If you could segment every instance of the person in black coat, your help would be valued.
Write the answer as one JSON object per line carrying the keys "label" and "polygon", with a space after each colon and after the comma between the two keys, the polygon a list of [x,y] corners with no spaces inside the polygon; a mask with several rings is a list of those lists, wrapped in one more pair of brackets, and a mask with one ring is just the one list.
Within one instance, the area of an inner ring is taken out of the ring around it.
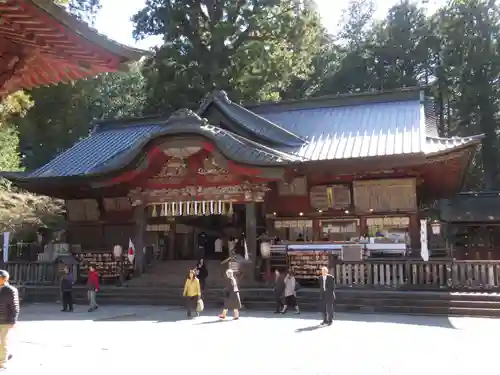
{"label": "person in black coat", "polygon": [[73,278],[69,270],[68,266],[64,266],[64,274],[61,278],[60,285],[61,290],[62,312],[73,312]]}
{"label": "person in black coat", "polygon": [[13,327],[17,323],[20,309],[19,302],[18,290],[9,284],[9,273],[4,270],[0,270],[0,370],[4,368],[7,360],[11,359],[12,355],[8,354],[7,341],[8,334]]}
{"label": "person in black coat", "polygon": [[195,269],[196,276],[199,280],[200,284],[200,288],[202,292],[204,292],[205,286],[205,281],[208,276],[208,271],[205,263],[203,258],[200,258],[197,265]]}
{"label": "person in black coat", "polygon": [[335,293],[335,280],[333,276],[328,273],[328,267],[321,267],[321,275],[319,279],[320,285],[320,303],[321,309],[323,313],[323,318],[322,325],[331,325],[333,321],[334,315],[334,308],[336,296]]}
{"label": "person in black coat", "polygon": [[283,308],[283,302],[285,287],[284,276],[280,274],[279,270],[277,268],[275,271],[275,279],[274,294],[275,298],[276,306],[275,314],[281,313],[281,312]]}

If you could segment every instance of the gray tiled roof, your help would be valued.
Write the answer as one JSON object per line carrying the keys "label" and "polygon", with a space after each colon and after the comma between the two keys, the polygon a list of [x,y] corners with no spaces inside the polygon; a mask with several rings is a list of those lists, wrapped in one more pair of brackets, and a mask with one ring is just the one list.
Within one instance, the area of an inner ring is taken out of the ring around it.
{"label": "gray tiled roof", "polygon": [[341,159],[421,152],[422,147],[420,133],[420,105],[419,100],[384,103],[376,103],[352,106],[325,108],[301,109],[278,113],[262,114],[266,118],[279,124],[283,127],[307,139],[310,142],[295,150],[296,154],[310,160],[333,159]]}
{"label": "gray tiled roof", "polygon": [[429,120],[425,115],[424,104],[418,99],[379,103],[370,103],[355,105],[288,110],[281,112],[260,113],[260,115],[273,122],[307,140],[306,144],[294,149],[287,149],[287,151],[308,160],[318,160],[343,159],[419,153],[428,154],[461,146],[477,138],[440,138],[428,136]]}
{"label": "gray tiled roof", "polygon": [[124,158],[136,152],[140,145],[156,136],[180,133],[193,132],[204,135],[216,141],[223,153],[233,160],[265,165],[272,164],[279,164],[300,160],[295,156],[291,155],[265,147],[221,128],[208,125],[204,126],[197,124],[179,124],[175,125],[155,124],[145,124],[123,128],[114,126],[110,128],[102,127],[61,154],[47,164],[24,177],[53,177],[87,175],[102,172],[114,167],[118,168],[122,166]]}
{"label": "gray tiled roof", "polygon": [[[438,138],[434,118],[418,95],[402,100],[361,102],[342,105],[338,103],[324,102],[288,107],[277,104],[251,108],[258,116],[236,104],[221,100],[216,102],[221,109],[229,110],[233,120],[238,123],[231,129],[202,124],[201,117],[196,121],[187,120],[181,123],[155,119],[141,119],[130,121],[125,125],[119,121],[110,126],[98,126],[94,133],[57,157],[46,165],[27,175],[33,177],[72,176],[93,174],[121,167],[150,139],[158,136],[171,135],[189,132],[203,135],[213,140],[224,155],[234,161],[258,165],[273,165],[306,161],[343,159],[410,154],[432,155],[478,142],[479,136],[464,138]],[[280,134],[286,135],[286,142],[272,141]],[[250,123],[244,126],[243,122]]]}
{"label": "gray tiled roof", "polygon": [[131,148],[142,139],[145,139],[161,131],[164,127],[154,124],[123,128],[114,128],[93,133],[56,157],[47,164],[30,173],[28,177],[40,177],[63,176],[83,175],[92,173],[102,165],[118,155],[125,152]]}
{"label": "gray tiled roof", "polygon": [[[220,112],[230,120],[226,126],[235,133],[239,133],[247,131],[251,133],[253,137],[260,142],[269,144],[275,147],[287,147],[300,146],[305,143],[302,138],[273,122],[229,100],[225,92],[216,92],[212,94],[212,103],[215,104]],[[202,113],[208,109],[204,105],[201,111]]]}

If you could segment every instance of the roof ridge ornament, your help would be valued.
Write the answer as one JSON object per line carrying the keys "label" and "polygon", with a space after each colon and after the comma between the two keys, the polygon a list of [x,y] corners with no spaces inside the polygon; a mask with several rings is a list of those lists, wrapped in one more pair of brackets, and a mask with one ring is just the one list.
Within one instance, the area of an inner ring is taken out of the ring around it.
{"label": "roof ridge ornament", "polygon": [[205,95],[201,101],[199,107],[197,111],[197,114],[201,116],[208,108],[214,101],[216,98],[227,104],[228,104],[232,103],[228,96],[226,91],[222,90],[213,90]]}
{"label": "roof ridge ornament", "polygon": [[208,120],[202,117],[197,113],[192,110],[185,108],[177,110],[171,114],[166,123],[166,125],[170,125],[171,123],[180,122],[188,122],[197,124],[204,125],[208,124]]}

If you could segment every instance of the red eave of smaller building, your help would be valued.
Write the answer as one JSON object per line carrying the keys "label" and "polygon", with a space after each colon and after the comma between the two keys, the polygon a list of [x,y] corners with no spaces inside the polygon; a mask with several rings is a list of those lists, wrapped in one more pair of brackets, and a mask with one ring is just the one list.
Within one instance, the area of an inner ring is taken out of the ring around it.
{"label": "red eave of smaller building", "polygon": [[147,52],[120,45],[99,34],[84,23],[65,12],[64,8],[58,6],[47,0],[7,0],[0,3],[0,97],[20,89],[30,89],[38,86],[71,81],[121,69],[125,63],[138,59]]}

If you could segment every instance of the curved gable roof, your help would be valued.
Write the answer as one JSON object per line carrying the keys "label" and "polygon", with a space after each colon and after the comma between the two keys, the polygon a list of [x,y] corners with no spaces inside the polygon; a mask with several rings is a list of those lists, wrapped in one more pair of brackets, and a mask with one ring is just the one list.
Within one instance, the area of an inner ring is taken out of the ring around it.
{"label": "curved gable roof", "polygon": [[227,124],[228,128],[235,133],[240,133],[242,129],[250,134],[250,138],[257,142],[278,147],[294,147],[304,145],[307,141],[290,130],[286,129],[264,117],[261,116],[229,100],[226,93],[222,91],[215,91],[207,96],[203,101],[198,111],[199,116],[203,116],[211,105],[215,106],[229,121]]}

